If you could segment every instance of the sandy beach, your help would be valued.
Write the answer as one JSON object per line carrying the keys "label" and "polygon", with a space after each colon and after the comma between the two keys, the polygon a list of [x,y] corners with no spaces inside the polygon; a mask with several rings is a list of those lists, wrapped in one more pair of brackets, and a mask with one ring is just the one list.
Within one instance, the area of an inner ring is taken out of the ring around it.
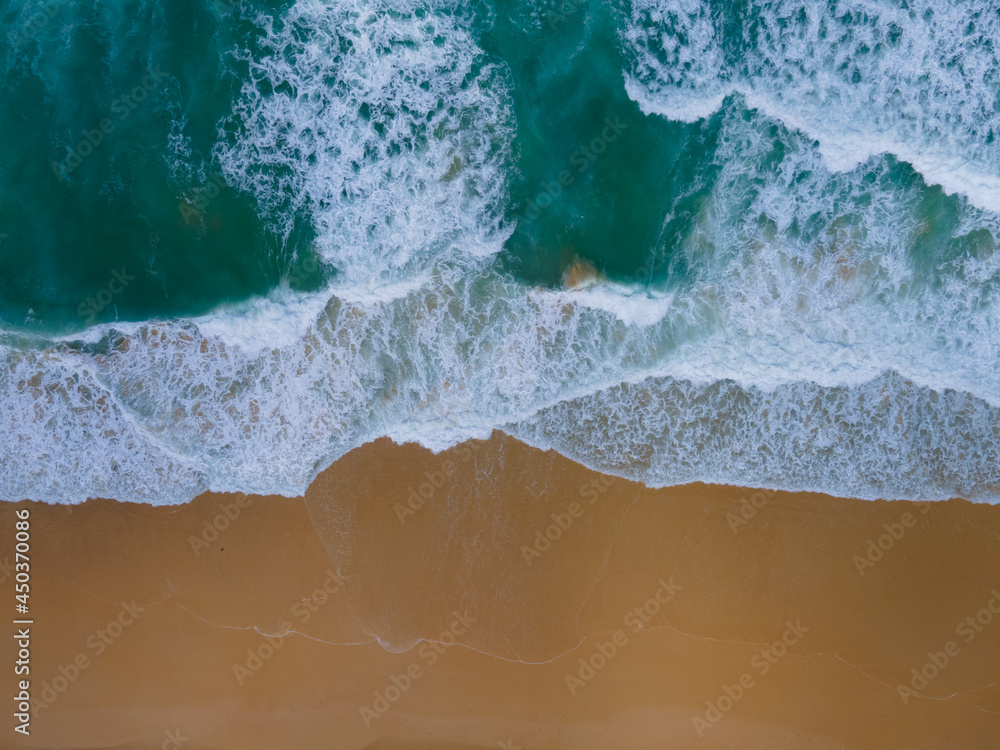
{"label": "sandy beach", "polygon": [[[3,747],[228,749],[313,748],[755,748],[994,748],[1000,732],[1000,509],[958,500],[943,503],[873,502],[698,484],[657,491],[590,471],[555,453],[536,450],[498,433],[489,442],[467,442],[441,454],[383,439],[355,450],[319,476],[303,499],[205,494],[186,506],[154,507],[103,499],[76,506],[6,503],[3,515],[29,507],[32,527],[31,736],[5,729]],[[13,523],[4,522],[4,554],[13,549]],[[6,665],[17,656],[8,637],[1,651]],[[13,671],[4,669],[4,687],[16,696]],[[3,596],[13,599],[13,576],[5,576]]]}
{"label": "sandy beach", "polygon": [[0,750],[1000,750],[1000,0],[590,0],[313,0],[96,3],[24,0],[4,4],[0,57],[0,503],[0,689],[6,703]]}

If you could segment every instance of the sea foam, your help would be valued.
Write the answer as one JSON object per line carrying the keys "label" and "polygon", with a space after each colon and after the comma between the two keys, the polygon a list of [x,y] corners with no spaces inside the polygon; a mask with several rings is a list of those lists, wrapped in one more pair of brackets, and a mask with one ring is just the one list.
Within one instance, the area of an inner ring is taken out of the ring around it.
{"label": "sea foam", "polygon": [[[283,21],[257,19],[267,41],[260,56],[241,51],[254,74],[232,119],[242,137],[217,152],[228,181],[250,193],[279,223],[306,214],[314,226],[318,251],[338,272],[325,290],[304,295],[288,289],[198,318],[94,327],[84,341],[0,342],[0,482],[6,497],[71,503],[98,496],[156,503],[180,503],[205,490],[296,495],[339,456],[380,436],[417,441],[435,450],[500,429],[540,447],[552,447],[589,466],[659,486],[701,480],[864,497],[1000,499],[1000,320],[1000,218],[967,201],[934,195],[917,174],[892,158],[873,156],[845,172],[834,169],[812,137],[730,99],[711,120],[718,143],[709,190],[676,250],[691,274],[640,288],[603,281],[576,290],[536,288],[500,272],[493,260],[509,233],[501,212],[508,170],[509,104],[502,72],[481,58],[462,14],[445,6],[298,2]],[[690,96],[714,82],[726,58],[700,5],[686,2],[699,27],[691,32],[694,51],[673,53],[695,71]]]}
{"label": "sea foam", "polygon": [[638,0],[632,4],[632,21],[621,35],[631,62],[626,87],[645,112],[690,122],[717,112],[726,96],[737,92],[751,106],[818,141],[828,167],[841,172],[853,169],[875,154],[889,153],[912,164],[930,182],[968,198],[975,206],[1000,212],[1000,16],[991,2],[917,0],[901,8],[897,3],[845,0],[829,3],[812,0],[780,0],[721,10],[705,0]]}
{"label": "sea foam", "polygon": [[279,20],[263,14],[257,19],[263,33],[262,53],[234,50],[234,57],[248,66],[249,74],[230,124],[240,134],[235,142],[222,141],[215,151],[227,182],[255,195],[263,215],[280,218],[286,236],[297,213],[307,213],[316,231],[316,250],[351,283],[406,277],[461,247],[461,253],[488,256],[498,250],[511,129],[502,71],[486,61],[473,39],[459,4],[435,3],[298,0]]}

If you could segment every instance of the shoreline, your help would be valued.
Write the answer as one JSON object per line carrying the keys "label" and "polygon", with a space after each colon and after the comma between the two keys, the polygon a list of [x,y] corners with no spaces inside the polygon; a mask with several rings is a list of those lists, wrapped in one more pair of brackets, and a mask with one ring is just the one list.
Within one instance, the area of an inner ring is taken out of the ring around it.
{"label": "shoreline", "polygon": [[309,495],[314,484],[352,453],[368,450],[373,446],[391,445],[395,449],[413,449],[429,453],[432,457],[464,452],[467,446],[499,441],[516,443],[529,450],[544,454],[552,454],[578,467],[580,471],[607,477],[613,481],[627,482],[654,493],[669,493],[691,487],[711,487],[729,491],[739,491],[745,494],[763,493],[769,497],[779,494],[788,495],[814,495],[836,500],[882,503],[909,503],[917,505],[932,505],[940,503],[967,503],[977,506],[1000,506],[1000,499],[972,499],[959,495],[926,499],[916,499],[904,497],[868,497],[856,495],[843,495],[817,489],[787,489],[764,486],[700,480],[660,486],[648,484],[641,479],[633,479],[588,466],[580,459],[560,452],[557,448],[536,446],[519,437],[507,433],[496,427],[488,439],[469,438],[437,452],[412,439],[400,443],[390,436],[381,436],[355,448],[320,471],[312,481],[304,494],[288,495],[278,493],[260,494],[222,490],[206,490],[185,501],[169,503],[155,503],[142,499],[122,499],[95,495],[79,502],[62,502],[21,498],[14,500],[0,498],[0,507],[27,504],[56,507],[80,507],[90,503],[110,501],[122,505],[131,505],[149,508],[175,508],[187,506],[206,496],[219,497],[258,497],[280,498],[288,500],[301,499]]}
{"label": "shoreline", "polygon": [[[469,441],[439,454],[383,439],[354,450],[319,475],[302,498],[205,494],[184,505],[161,506],[93,499],[77,506],[3,502],[2,514],[28,507],[32,517],[32,697],[36,702],[28,741],[6,728],[14,746],[152,748],[185,737],[178,747],[210,750],[288,747],[387,748],[494,747],[599,749],[683,747],[892,748],[991,748],[1000,726],[1000,613],[1000,511],[996,506],[954,500],[938,502],[873,501],[697,484],[657,490],[591,471],[552,451],[540,451],[498,433],[489,441]],[[13,548],[13,525],[4,524],[3,557]],[[0,592],[13,598],[12,580],[3,580]],[[9,670],[2,682],[15,694]]]}

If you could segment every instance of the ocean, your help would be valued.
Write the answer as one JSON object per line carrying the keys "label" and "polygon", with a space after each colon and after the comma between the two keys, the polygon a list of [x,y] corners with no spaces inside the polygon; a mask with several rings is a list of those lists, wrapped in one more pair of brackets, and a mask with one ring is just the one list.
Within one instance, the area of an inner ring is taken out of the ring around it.
{"label": "ocean", "polygon": [[0,36],[0,481],[4,498],[77,504],[92,496],[158,504],[184,503],[206,490],[299,496],[319,472],[353,449],[382,436],[439,450],[497,430],[610,474],[660,487],[699,481],[863,498],[1000,501],[1000,9],[986,0],[719,0],[380,2],[359,0],[102,2],[8,0]]}

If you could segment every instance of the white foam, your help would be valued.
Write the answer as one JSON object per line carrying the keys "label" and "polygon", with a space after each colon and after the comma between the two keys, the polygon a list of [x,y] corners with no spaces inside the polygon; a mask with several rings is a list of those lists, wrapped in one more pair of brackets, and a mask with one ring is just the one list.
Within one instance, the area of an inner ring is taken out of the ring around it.
{"label": "white foam", "polygon": [[[420,442],[435,450],[500,427],[536,445],[555,448],[593,467],[659,484],[701,479],[874,497],[997,499],[1000,416],[995,406],[953,387],[971,374],[951,367],[925,370],[936,381],[931,388],[882,371],[897,365],[919,367],[932,360],[920,338],[906,335],[906,327],[868,325],[853,344],[801,334],[810,317],[782,322],[785,295],[766,301],[771,279],[743,275],[731,283],[745,285],[748,301],[701,286],[679,291],[661,318],[627,322],[616,312],[580,302],[579,294],[532,289],[501,280],[486,268],[475,275],[439,273],[405,296],[354,303],[335,298],[298,342],[254,350],[205,333],[192,323],[152,323],[116,341],[108,354],[60,349],[34,354],[2,350],[12,375],[3,379],[7,432],[0,470],[7,493],[67,503],[106,493],[123,500],[178,503],[205,489],[286,494],[302,493],[317,471],[353,448],[382,435]],[[895,405],[873,421],[871,408],[886,398]],[[720,330],[718,316],[731,318]]]}
{"label": "white foam", "polygon": [[[722,33],[712,24],[709,2],[703,0],[640,0],[633,4],[632,26],[623,34],[633,62],[627,77],[627,92],[645,111],[688,123],[715,113],[728,95],[740,94],[749,105],[818,141],[828,168],[848,172],[875,155],[888,153],[913,165],[929,183],[939,185],[949,194],[962,194],[979,208],[1000,213],[1000,16],[988,2],[915,2],[907,12],[892,4],[862,0],[841,0],[832,14],[828,4],[807,0],[781,0],[754,7],[753,31],[744,17],[744,41],[728,40],[729,46],[739,45],[740,69],[724,61]],[[682,57],[696,52],[694,65]]]}
{"label": "white foam", "polygon": [[254,193],[266,216],[282,216],[284,233],[289,233],[296,216],[307,212],[316,228],[318,252],[351,284],[403,278],[455,253],[484,257],[499,251],[503,240],[500,225],[511,130],[502,73],[484,60],[458,8],[415,2],[298,0],[277,22],[263,14],[257,20],[264,32],[261,55],[238,49],[232,54],[249,65],[251,80],[243,86],[232,120],[240,135],[235,144],[223,143],[215,150],[228,183]]}
{"label": "white foam", "polygon": [[[1000,252],[1000,219],[959,201],[954,237],[961,252],[938,240],[934,258],[919,264],[910,251],[927,230],[920,185],[903,185],[885,160],[844,173],[831,170],[808,137],[780,132],[768,118],[732,107],[720,115],[714,186],[676,251],[693,274],[658,295],[605,282],[572,292],[527,287],[500,276],[486,260],[505,236],[489,205],[503,181],[500,164],[472,149],[453,179],[409,190],[438,171],[394,132],[379,133],[313,89],[329,74],[371,94],[373,101],[420,104],[421,49],[385,41],[428,34],[407,10],[381,18],[375,5],[304,2],[280,33],[263,22],[275,48],[286,43],[299,54],[258,64],[257,71],[295,82],[299,95],[264,97],[248,91],[237,118],[249,128],[241,146],[222,155],[231,173],[275,212],[309,209],[325,256],[341,269],[326,294],[296,295],[288,289],[196,319],[98,327],[87,333],[92,345],[77,350],[65,342],[29,352],[0,344],[0,482],[5,498],[74,502],[93,496],[161,503],[184,502],[205,489],[298,495],[326,465],[379,435],[419,442],[435,450],[500,427],[534,444],[557,449],[595,468],[657,484],[702,480],[820,491],[862,497],[1000,499]],[[360,139],[381,156],[346,173],[333,154],[339,139]],[[477,55],[472,46],[431,54],[445,81]],[[446,14],[427,23],[455,44],[472,44],[458,17]],[[348,38],[361,57],[331,71],[329,51]],[[476,81],[464,115],[507,121],[482,102]],[[320,167],[296,164],[294,150],[313,143]],[[371,222],[378,216],[401,222],[403,230]],[[462,149],[461,135],[441,140]],[[331,133],[306,133],[325,122]]]}
{"label": "white foam", "polygon": [[429,268],[415,273],[409,278],[383,282],[376,279],[371,279],[358,283],[332,283],[329,288],[330,293],[342,300],[354,303],[372,302],[387,303],[401,299],[429,285],[432,278],[432,272]]}
{"label": "white foam", "polygon": [[220,306],[209,313],[192,320],[202,335],[218,339],[251,352],[266,349],[279,349],[294,345],[315,322],[329,302],[330,294],[326,289],[306,294],[293,291],[284,283],[264,297],[256,298],[239,303],[228,303]]}
{"label": "white foam", "polygon": [[959,495],[973,501],[996,502],[1000,499],[1000,423],[998,410],[966,394],[921,388],[890,372],[854,388],[826,388],[807,382],[787,383],[773,389],[745,388],[726,380],[700,387],[685,380],[663,377],[611,388],[589,398],[562,403],[509,430],[518,437],[538,447],[557,451],[607,472],[661,487],[696,481],[797,491],[812,491],[866,499],[945,500]]}
{"label": "white foam", "polygon": [[627,325],[650,326],[660,322],[669,312],[673,303],[674,293],[657,294],[643,290],[639,291],[611,282],[605,281],[574,290],[550,292],[552,299],[550,304],[555,305],[570,303],[608,312]]}
{"label": "white foam", "polygon": [[719,111],[728,96],[735,92],[734,88],[723,89],[711,94],[706,94],[691,92],[675,92],[665,101],[649,96],[645,86],[631,76],[626,78],[625,89],[630,98],[639,104],[644,114],[656,114],[678,122],[693,123],[707,118]]}

